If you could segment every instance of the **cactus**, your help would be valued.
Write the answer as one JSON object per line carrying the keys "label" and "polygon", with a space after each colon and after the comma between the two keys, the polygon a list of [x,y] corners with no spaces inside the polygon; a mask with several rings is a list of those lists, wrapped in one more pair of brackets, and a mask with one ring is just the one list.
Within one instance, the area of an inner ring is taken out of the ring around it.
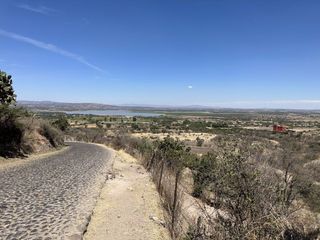
{"label": "cactus", "polygon": [[0,104],[3,105],[7,105],[14,104],[16,101],[16,96],[13,89],[12,82],[12,77],[4,72],[3,73],[0,69]]}

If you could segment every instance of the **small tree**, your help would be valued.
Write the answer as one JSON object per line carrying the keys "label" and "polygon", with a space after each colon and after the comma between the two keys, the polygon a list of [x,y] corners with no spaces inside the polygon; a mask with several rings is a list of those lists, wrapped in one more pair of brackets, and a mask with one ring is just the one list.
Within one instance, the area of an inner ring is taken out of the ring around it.
{"label": "small tree", "polygon": [[54,125],[62,131],[66,131],[70,126],[70,125],[67,118],[63,115],[61,115],[58,120],[57,119],[54,123],[53,121],[53,125]]}
{"label": "small tree", "polygon": [[204,139],[202,139],[198,137],[197,136],[196,141],[198,147],[202,147],[203,143],[204,143]]}
{"label": "small tree", "polygon": [[171,236],[175,239],[176,231],[175,227],[179,216],[179,198],[178,193],[179,183],[184,164],[185,159],[188,158],[189,153],[189,149],[186,149],[184,143],[178,140],[179,139],[174,139],[167,136],[164,140],[160,141],[157,147],[157,151],[159,152],[160,158],[160,170],[158,182],[158,189],[161,195],[163,193],[162,180],[164,173],[164,169],[167,169],[174,177],[174,184],[173,195],[169,194],[170,195],[167,199],[169,207],[171,214],[171,222],[170,226]]}
{"label": "small tree", "polygon": [[97,128],[102,129],[103,129],[103,123],[102,125],[101,121],[97,120],[96,123]]}
{"label": "small tree", "polygon": [[8,108],[9,104],[14,104],[16,100],[16,96],[13,89],[11,76],[6,74],[5,72],[0,71],[0,156],[13,156],[18,153],[21,145],[21,141],[23,133],[20,124],[16,121],[18,116],[18,110]]}
{"label": "small tree", "polygon": [[0,69],[0,103],[3,105],[7,105],[14,104],[16,101],[16,96],[14,93],[12,81],[12,77],[4,72],[3,73]]}

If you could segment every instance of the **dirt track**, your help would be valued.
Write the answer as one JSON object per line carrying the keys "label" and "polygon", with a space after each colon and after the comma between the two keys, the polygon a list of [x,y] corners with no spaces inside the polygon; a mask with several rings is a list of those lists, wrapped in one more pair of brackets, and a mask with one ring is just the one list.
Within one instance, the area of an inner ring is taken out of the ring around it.
{"label": "dirt track", "polygon": [[148,172],[131,156],[120,151],[115,153],[114,168],[115,178],[108,181],[102,191],[96,206],[90,223],[88,227],[88,231],[85,236],[85,240],[146,240],[170,240],[168,231],[164,226],[164,213],[160,202],[160,198]]}

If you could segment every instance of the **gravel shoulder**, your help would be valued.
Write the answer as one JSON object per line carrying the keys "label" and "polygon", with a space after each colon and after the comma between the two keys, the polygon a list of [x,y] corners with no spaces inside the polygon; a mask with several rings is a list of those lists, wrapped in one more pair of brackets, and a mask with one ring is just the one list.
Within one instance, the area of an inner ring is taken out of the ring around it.
{"label": "gravel shoulder", "polygon": [[160,198],[148,172],[139,164],[136,159],[121,151],[119,152],[114,151],[113,177],[107,181],[101,192],[92,216],[91,220],[84,238],[86,240],[99,240],[103,239],[122,240],[136,240],[140,239],[157,240],[163,240],[170,239],[167,229],[163,226],[164,212],[161,206]]}

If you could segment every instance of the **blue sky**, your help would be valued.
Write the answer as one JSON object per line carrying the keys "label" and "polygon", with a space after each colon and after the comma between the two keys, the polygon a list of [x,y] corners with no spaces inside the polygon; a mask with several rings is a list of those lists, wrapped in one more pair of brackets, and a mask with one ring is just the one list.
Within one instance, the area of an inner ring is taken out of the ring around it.
{"label": "blue sky", "polygon": [[93,1],[73,0],[66,1],[32,0],[2,0],[0,19],[0,69],[13,75],[16,92],[20,100],[47,100],[73,102],[95,102],[113,104],[201,105],[211,106],[234,107],[320,108],[320,1],[316,0],[122,0],[97,0]]}

